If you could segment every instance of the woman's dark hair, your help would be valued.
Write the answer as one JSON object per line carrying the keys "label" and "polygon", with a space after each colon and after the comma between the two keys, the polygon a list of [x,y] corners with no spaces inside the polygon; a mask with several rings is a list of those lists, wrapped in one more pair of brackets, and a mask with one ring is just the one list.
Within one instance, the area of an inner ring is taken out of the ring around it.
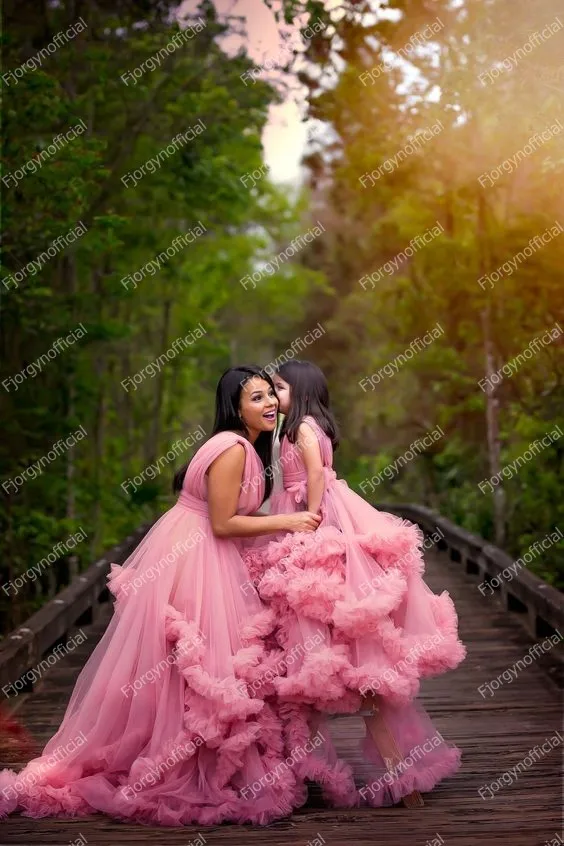
{"label": "woman's dark hair", "polygon": [[[245,384],[253,377],[258,377],[266,381],[276,394],[271,376],[259,367],[255,365],[242,366],[230,368],[223,373],[217,385],[215,407],[215,418],[212,431],[212,436],[220,432],[227,431],[240,432],[244,427],[239,415],[239,409],[241,392]],[[260,433],[253,445],[261,460],[265,473],[265,494],[263,500],[267,499],[271,492],[273,483],[272,462],[272,446],[273,436],[271,432],[264,431]],[[173,488],[174,492],[179,492],[182,488],[189,461],[174,476]]]}
{"label": "woman's dark hair", "polygon": [[295,443],[299,426],[305,416],[309,415],[313,417],[332,442],[334,451],[338,448],[340,439],[338,426],[331,410],[327,381],[321,369],[313,363],[305,360],[293,360],[285,363],[279,367],[277,372],[282,379],[290,385],[291,391],[291,406],[283,424],[280,436],[287,435],[290,442]]}

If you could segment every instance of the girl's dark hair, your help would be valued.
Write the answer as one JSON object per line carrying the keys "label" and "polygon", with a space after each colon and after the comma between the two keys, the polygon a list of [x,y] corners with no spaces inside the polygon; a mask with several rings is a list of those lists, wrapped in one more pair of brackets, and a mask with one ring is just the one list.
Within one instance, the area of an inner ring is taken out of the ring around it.
{"label": "girl's dark hair", "polygon": [[279,367],[277,372],[281,378],[291,386],[291,404],[289,412],[284,421],[280,436],[286,434],[290,442],[295,443],[299,426],[305,416],[311,415],[331,440],[334,452],[338,447],[340,439],[338,426],[331,410],[327,381],[321,369],[313,363],[305,360],[293,360],[285,363]]}
{"label": "girl's dark hair", "polygon": [[[267,382],[276,394],[271,376],[259,367],[255,365],[242,366],[230,368],[223,373],[217,385],[215,407],[215,418],[212,431],[212,435],[225,431],[231,431],[240,432],[243,427],[239,414],[239,408],[241,392],[245,384],[253,377],[259,377]],[[267,499],[271,492],[273,483],[272,462],[272,446],[273,434],[265,431],[260,433],[253,445],[261,460],[265,473],[265,494],[263,500]],[[179,492],[182,488],[189,461],[174,475],[173,492]]]}

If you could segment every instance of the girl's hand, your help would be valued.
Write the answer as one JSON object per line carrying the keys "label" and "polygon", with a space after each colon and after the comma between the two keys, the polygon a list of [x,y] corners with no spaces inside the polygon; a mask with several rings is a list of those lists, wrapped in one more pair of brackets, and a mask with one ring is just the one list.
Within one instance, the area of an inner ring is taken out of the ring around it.
{"label": "girl's hand", "polygon": [[305,511],[292,514],[286,516],[285,520],[286,524],[286,530],[292,532],[302,532],[315,531],[321,521],[321,516],[309,511]]}

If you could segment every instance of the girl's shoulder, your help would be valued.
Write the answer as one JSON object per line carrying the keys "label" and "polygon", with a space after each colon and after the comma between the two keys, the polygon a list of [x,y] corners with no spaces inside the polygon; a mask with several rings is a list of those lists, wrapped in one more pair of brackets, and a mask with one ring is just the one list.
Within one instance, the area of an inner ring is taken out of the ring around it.
{"label": "girl's shoulder", "polygon": [[301,420],[299,424],[299,429],[305,424],[309,431],[313,430],[316,437],[319,441],[325,441],[328,437],[314,417],[310,415],[305,415]]}
{"label": "girl's shoulder", "polygon": [[283,449],[298,449],[297,442],[298,433],[302,432],[302,437],[309,439],[313,439],[319,443],[323,449],[328,443],[330,446],[330,440],[314,417],[310,415],[304,415],[297,423],[294,428],[295,436],[295,440],[290,441],[287,433],[284,434],[281,443]]}
{"label": "girl's shoulder", "polygon": [[317,431],[323,432],[322,428],[316,419],[311,415],[306,415],[300,420],[300,425],[304,424],[304,423],[308,425],[312,428]]}

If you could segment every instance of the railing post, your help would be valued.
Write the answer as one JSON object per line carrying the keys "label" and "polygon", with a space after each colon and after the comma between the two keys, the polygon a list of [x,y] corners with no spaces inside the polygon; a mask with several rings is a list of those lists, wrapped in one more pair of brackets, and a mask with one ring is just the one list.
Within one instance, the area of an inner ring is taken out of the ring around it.
{"label": "railing post", "polygon": [[375,505],[380,511],[388,511],[418,524],[424,532],[431,532],[439,528],[444,535],[444,544],[438,544],[439,549],[445,546],[450,559],[457,562],[470,577],[477,576],[480,581],[491,585],[492,591],[486,591],[483,598],[485,602],[497,596],[507,613],[518,614],[533,638],[544,637],[564,628],[564,595],[529,571],[522,565],[515,570],[514,563],[505,552],[427,508],[414,504],[384,504]]}

